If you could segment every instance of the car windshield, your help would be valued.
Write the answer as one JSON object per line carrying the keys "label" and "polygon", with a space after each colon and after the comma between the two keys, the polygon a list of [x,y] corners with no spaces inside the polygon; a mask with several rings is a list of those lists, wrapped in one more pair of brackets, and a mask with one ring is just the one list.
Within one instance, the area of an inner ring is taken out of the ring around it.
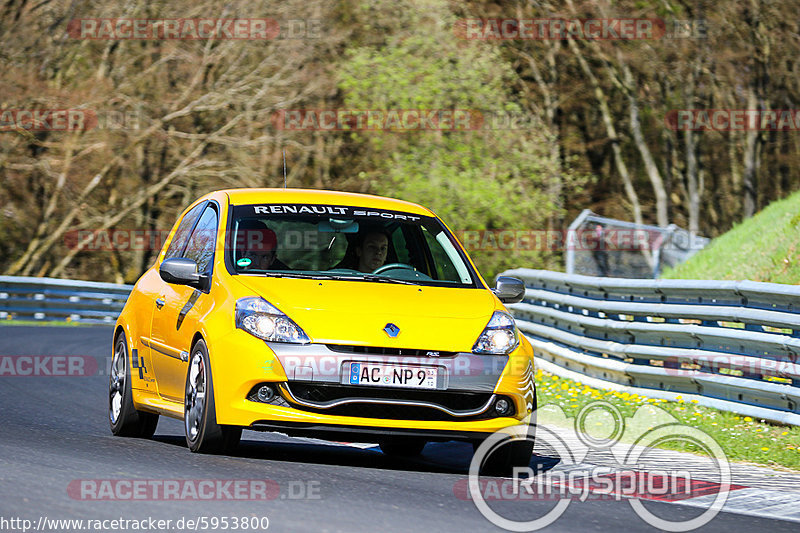
{"label": "car windshield", "polygon": [[467,287],[477,287],[477,276],[453,237],[438,219],[409,213],[347,206],[300,204],[257,204],[234,206],[228,228],[227,264],[232,273],[243,275],[328,278],[343,280]]}

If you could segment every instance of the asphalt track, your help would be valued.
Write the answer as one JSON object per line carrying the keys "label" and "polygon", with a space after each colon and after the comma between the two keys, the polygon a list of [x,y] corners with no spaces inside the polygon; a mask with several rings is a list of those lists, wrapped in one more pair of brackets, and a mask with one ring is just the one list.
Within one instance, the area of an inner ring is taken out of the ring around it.
{"label": "asphalt track", "polygon": [[[383,531],[458,532],[503,531],[485,519],[471,501],[458,498],[453,487],[466,478],[472,447],[456,442],[429,444],[420,458],[412,460],[389,458],[375,449],[315,442],[271,433],[246,432],[235,456],[207,456],[190,453],[184,443],[182,422],[162,417],[153,441],[112,437],[107,422],[107,365],[112,329],[108,327],[66,327],[0,326],[0,355],[87,355],[101,360],[98,372],[91,376],[63,377],[0,376],[0,531],[22,531],[18,523],[2,522],[15,518],[31,520],[35,528],[41,519],[172,519],[171,531],[185,531],[175,526],[178,520],[216,519],[240,517],[268,517],[270,531],[360,532]],[[83,480],[122,480],[272,480],[281,491],[271,499],[259,501],[216,500],[212,501],[94,501],[68,489]],[[658,531],[637,516],[626,501],[572,502],[564,514],[545,531]],[[797,532],[797,523],[722,512],[701,531],[746,531]],[[552,509],[552,502],[506,502],[494,507],[511,520],[532,520]],[[648,501],[648,509],[673,521],[698,515],[696,508]],[[553,462],[553,458],[534,457],[534,462]]]}

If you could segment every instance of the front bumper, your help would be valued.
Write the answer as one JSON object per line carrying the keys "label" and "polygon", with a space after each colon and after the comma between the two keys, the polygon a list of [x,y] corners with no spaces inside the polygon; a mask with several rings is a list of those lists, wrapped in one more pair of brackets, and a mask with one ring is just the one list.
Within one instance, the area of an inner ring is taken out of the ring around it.
{"label": "front bumper", "polygon": [[373,442],[381,438],[392,437],[411,437],[420,438],[430,441],[445,441],[456,440],[473,442],[483,440],[495,431],[470,431],[466,429],[445,430],[439,429],[402,428],[341,425],[322,423],[316,424],[265,420],[255,422],[248,428],[257,431],[272,431],[284,433],[291,436],[318,438],[329,440],[356,442]]}
{"label": "front bumper", "polygon": [[[379,348],[347,347],[317,344],[301,345],[266,343],[240,331],[224,337],[224,343],[217,342],[211,349],[217,419],[220,424],[301,435],[347,435],[351,441],[357,436],[394,435],[423,436],[429,440],[476,440],[501,429],[527,422],[534,405],[533,361],[530,346],[526,341],[509,356],[486,356],[467,353],[438,353],[430,355],[420,350],[391,351]],[[297,393],[300,387],[347,391],[342,374],[348,363],[359,361],[444,368],[443,378],[437,382],[437,389],[428,391],[382,387],[352,387],[361,390],[360,394],[321,398]],[[274,384],[279,401],[264,403],[254,400],[252,394],[256,387],[265,383]],[[513,405],[512,416],[498,416],[490,411],[499,395],[507,398]],[[471,398],[469,406],[459,403],[458,395]],[[372,399],[362,389],[376,391]],[[430,416],[424,413],[435,411],[441,416]],[[457,399],[441,400],[447,396]]]}

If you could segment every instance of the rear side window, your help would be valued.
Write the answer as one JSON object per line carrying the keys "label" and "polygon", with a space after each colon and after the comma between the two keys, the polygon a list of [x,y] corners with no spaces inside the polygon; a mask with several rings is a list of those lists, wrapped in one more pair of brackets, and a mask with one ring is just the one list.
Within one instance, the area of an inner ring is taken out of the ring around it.
{"label": "rear side window", "polygon": [[203,273],[208,273],[214,255],[218,217],[215,209],[210,204],[205,210],[202,215],[188,242],[187,248],[183,256],[196,262],[198,266],[198,272]]}
{"label": "rear side window", "polygon": [[179,256],[183,249],[189,237],[190,232],[201,212],[205,202],[201,202],[187,213],[181,221],[173,237],[165,256],[165,259]]}

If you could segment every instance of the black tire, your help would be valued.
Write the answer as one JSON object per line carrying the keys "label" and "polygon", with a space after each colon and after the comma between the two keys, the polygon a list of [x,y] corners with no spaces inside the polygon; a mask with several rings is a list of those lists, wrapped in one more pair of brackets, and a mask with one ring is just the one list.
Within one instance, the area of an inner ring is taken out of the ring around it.
{"label": "black tire", "polygon": [[[504,477],[513,475],[513,468],[518,467],[525,467],[530,465],[535,443],[535,433],[538,405],[538,398],[534,393],[531,418],[526,433],[527,437],[523,440],[510,440],[505,442],[493,451],[485,458],[480,470],[481,475]],[[476,452],[483,441],[473,441],[473,448]]]}
{"label": "black tire", "polygon": [[[532,458],[534,443],[534,435],[529,431],[527,439],[521,440],[508,440],[496,448],[486,457],[485,457],[480,469],[480,474],[488,476],[507,477],[512,475],[514,467],[525,467],[529,466]],[[473,444],[475,451],[480,446],[481,442],[475,442]]]}
{"label": "black tire", "polygon": [[390,456],[411,457],[420,455],[427,442],[426,440],[414,437],[391,437],[379,441],[379,445],[383,453]]}
{"label": "black tire", "polygon": [[233,452],[237,447],[241,437],[242,427],[218,425],[216,418],[213,382],[208,351],[205,343],[201,338],[193,347],[186,379],[184,409],[184,424],[187,445],[192,452],[216,454]]}
{"label": "black tire", "polygon": [[152,438],[158,423],[159,415],[142,411],[135,409],[132,398],[132,389],[130,375],[130,358],[126,339],[124,333],[120,333],[115,340],[111,368],[109,375],[109,403],[108,412],[111,432],[116,436],[142,438]]}

